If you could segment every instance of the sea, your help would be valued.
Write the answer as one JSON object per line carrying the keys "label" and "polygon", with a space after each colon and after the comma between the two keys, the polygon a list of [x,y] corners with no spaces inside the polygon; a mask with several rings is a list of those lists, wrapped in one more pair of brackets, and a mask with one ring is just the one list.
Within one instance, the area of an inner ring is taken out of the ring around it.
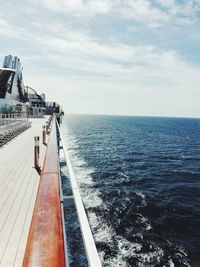
{"label": "sea", "polygon": [[200,119],[155,117],[119,116],[89,115],[67,115],[63,118],[62,129],[64,138],[67,143],[70,158],[81,192],[82,197],[102,264],[106,267],[153,266],[181,266],[200,266]]}

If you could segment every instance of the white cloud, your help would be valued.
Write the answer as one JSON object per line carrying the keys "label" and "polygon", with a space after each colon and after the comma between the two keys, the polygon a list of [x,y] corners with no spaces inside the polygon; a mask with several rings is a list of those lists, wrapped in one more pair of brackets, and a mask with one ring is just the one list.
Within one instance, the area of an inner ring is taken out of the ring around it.
{"label": "white cloud", "polygon": [[151,27],[159,27],[167,23],[177,23],[179,26],[181,23],[186,24],[192,23],[200,9],[200,2],[197,0],[188,0],[181,3],[177,1],[173,0],[130,0],[89,0],[85,1],[81,0],[29,0],[33,4],[37,5],[42,6],[55,12],[55,11],[70,14],[70,16],[77,16],[90,17],[94,16],[98,14],[107,14],[110,16],[120,17],[140,22],[145,23]]}
{"label": "white cloud", "polygon": [[179,25],[187,25],[192,24],[197,16],[199,11],[200,11],[200,1],[198,0],[189,0],[181,2],[180,2],[173,0],[156,0],[156,3],[160,4],[162,7],[166,8],[167,11],[166,11],[171,19],[173,19],[173,21]]}
{"label": "white cloud", "polygon": [[0,29],[1,39],[6,37],[17,39],[27,39],[31,37],[32,37],[32,33],[27,29],[26,30],[26,26],[24,25],[16,28],[16,26],[14,23],[10,23],[7,17],[6,18],[6,14],[3,14],[1,11],[0,16]]}
{"label": "white cloud", "polygon": [[139,46],[132,46],[119,43],[107,44],[98,42],[90,36],[86,34],[69,30],[65,30],[65,34],[61,37],[59,33],[62,28],[61,24],[57,36],[55,32],[58,28],[58,24],[55,28],[51,25],[48,30],[46,24],[45,27],[50,33],[35,36],[35,39],[38,43],[42,51],[45,51],[43,57],[48,59],[50,68],[62,69],[66,77],[70,77],[85,79],[91,78],[92,79],[106,79],[115,81],[119,80],[125,84],[131,83],[141,88],[163,88],[172,91],[182,88],[188,89],[191,83],[195,92],[200,83],[199,72],[199,67],[193,67],[174,51],[165,51],[159,50],[152,46],[147,45]]}
{"label": "white cloud", "polygon": [[118,10],[118,12],[122,14],[124,17],[131,18],[134,20],[145,22],[163,22],[168,20],[169,19],[168,14],[157,8],[152,6],[150,1],[142,0],[131,1],[131,0],[125,2],[127,4],[122,4],[123,2],[121,2],[121,5]]}
{"label": "white cloud", "polygon": [[[59,69],[65,69],[64,73],[68,76],[72,71],[74,77],[82,76],[105,77],[115,80],[120,79],[127,82],[131,82],[139,84],[155,84],[155,80],[158,86],[167,87],[172,90],[177,84],[185,88],[187,83],[195,83],[199,84],[199,68],[192,67],[186,60],[172,50],[164,51],[151,45],[140,45],[134,46],[116,42],[110,43],[98,42],[88,34],[65,27],[62,23],[35,23],[36,31],[27,33],[27,29],[19,27],[15,29],[15,35],[24,40],[31,41],[32,45],[38,45],[37,57],[34,52],[30,56],[23,54],[24,57],[34,61],[38,60],[40,61],[48,59],[48,64],[52,69],[54,65]],[[11,24],[9,27],[12,28]]]}
{"label": "white cloud", "polygon": [[175,0],[156,0],[157,3],[166,8],[172,8],[175,4],[176,3]]}
{"label": "white cloud", "polygon": [[[72,99],[72,103],[68,103],[71,111],[81,112],[84,110],[91,113],[95,110],[91,102],[97,103],[99,99],[105,98],[105,104],[104,113],[117,113],[117,105],[123,106],[122,113],[155,114],[160,110],[160,115],[165,115],[169,114],[193,116],[195,114],[200,113],[198,101],[200,94],[199,90],[200,80],[199,73],[200,69],[189,64],[174,51],[165,51],[159,50],[152,46],[147,45],[139,46],[132,46],[119,43],[107,44],[98,42],[87,34],[66,30],[63,37],[50,34],[41,38],[37,37],[42,47],[45,47],[49,63],[57,69],[62,69],[63,73],[59,79],[59,88],[72,88],[67,92],[62,92],[67,98]],[[140,104],[133,108],[130,103],[131,99]],[[75,99],[78,94],[81,100],[78,108]],[[99,113],[101,106],[96,106],[96,113]],[[84,96],[89,95],[88,100],[84,100]],[[115,94],[120,97],[114,97]],[[115,101],[111,105],[111,101]],[[109,102],[111,106],[109,109]]]}
{"label": "white cloud", "polygon": [[6,20],[0,17],[0,28],[3,28],[8,26],[8,24]]}
{"label": "white cloud", "polygon": [[111,7],[111,1],[109,0],[101,0],[103,1],[97,0],[91,0],[87,1],[79,0],[50,0],[52,1],[46,0],[41,0],[43,1],[35,0],[31,0],[31,2],[49,9],[55,11],[57,11],[72,15],[73,16],[93,16],[97,14],[104,14],[108,13]]}

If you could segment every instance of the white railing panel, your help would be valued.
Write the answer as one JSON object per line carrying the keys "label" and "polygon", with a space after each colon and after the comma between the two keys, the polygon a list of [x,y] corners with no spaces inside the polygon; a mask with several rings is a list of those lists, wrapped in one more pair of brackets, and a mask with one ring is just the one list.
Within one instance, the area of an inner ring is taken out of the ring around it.
{"label": "white railing panel", "polygon": [[68,154],[67,149],[67,147],[63,141],[64,140],[59,125],[58,127],[62,144],[65,157],[69,174],[70,181],[73,194],[77,213],[80,225],[80,227],[84,244],[86,254],[88,262],[89,267],[102,267],[101,263],[96,247],[94,240],[88,220],[84,207],[80,194],[79,186],[78,186],[73,170]]}

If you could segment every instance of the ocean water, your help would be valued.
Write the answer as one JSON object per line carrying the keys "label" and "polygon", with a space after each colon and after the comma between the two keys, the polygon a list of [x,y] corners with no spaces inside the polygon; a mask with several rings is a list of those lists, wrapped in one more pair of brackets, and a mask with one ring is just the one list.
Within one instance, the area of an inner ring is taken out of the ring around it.
{"label": "ocean water", "polygon": [[69,148],[69,155],[79,184],[81,189],[81,193],[100,257],[103,265],[116,267],[131,266],[200,266],[200,120],[196,119],[143,117],[109,116],[83,115],[66,115],[63,121],[62,130]]}

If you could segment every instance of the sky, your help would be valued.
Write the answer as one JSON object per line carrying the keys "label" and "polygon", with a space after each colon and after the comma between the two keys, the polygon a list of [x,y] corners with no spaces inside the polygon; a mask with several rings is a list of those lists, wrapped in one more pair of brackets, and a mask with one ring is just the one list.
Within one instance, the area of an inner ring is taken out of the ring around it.
{"label": "sky", "polygon": [[0,17],[0,61],[6,55],[11,54],[20,57],[23,67],[23,75],[25,84],[35,89],[39,93],[46,93],[47,99],[59,102],[63,107],[65,113],[81,113],[104,114],[193,117],[200,117],[200,0],[48,0],[9,0],[1,2]]}

